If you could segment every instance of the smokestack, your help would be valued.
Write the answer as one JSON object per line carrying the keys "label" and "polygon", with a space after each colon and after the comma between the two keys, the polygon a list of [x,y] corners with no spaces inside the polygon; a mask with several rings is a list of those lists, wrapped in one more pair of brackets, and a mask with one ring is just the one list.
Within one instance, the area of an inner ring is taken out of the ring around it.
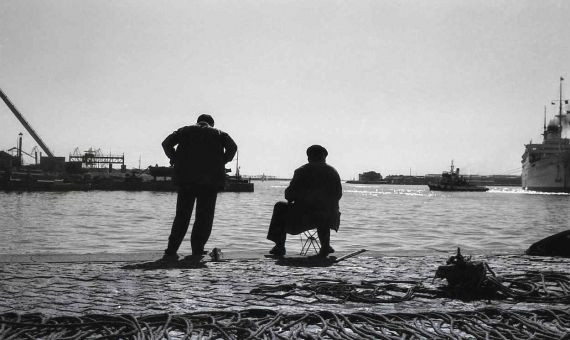
{"label": "smokestack", "polygon": [[23,134],[21,132],[19,133],[18,146],[17,154],[18,160],[18,166],[22,166],[23,165],[22,158],[22,138]]}

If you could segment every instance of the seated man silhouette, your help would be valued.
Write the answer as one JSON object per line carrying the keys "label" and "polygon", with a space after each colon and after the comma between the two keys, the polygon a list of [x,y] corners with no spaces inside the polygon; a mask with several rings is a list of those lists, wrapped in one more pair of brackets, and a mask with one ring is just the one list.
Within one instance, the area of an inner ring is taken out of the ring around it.
{"label": "seated man silhouette", "polygon": [[326,256],[334,251],[330,245],[330,229],[338,230],[340,222],[339,201],[342,195],[342,188],[339,175],[335,169],[326,163],[327,150],[319,145],[312,145],[307,149],[308,163],[295,170],[293,178],[285,191],[285,198],[288,202],[279,202],[275,204],[268,232],[267,239],[276,243],[270,253],[277,256],[286,255],[285,242],[287,233],[295,235],[311,229],[316,228],[321,244],[319,255]]}

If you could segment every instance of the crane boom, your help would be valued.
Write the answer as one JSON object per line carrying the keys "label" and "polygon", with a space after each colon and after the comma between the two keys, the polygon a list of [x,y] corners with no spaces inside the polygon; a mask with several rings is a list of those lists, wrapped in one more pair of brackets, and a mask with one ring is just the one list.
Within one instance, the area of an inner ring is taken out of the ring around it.
{"label": "crane boom", "polygon": [[54,155],[49,149],[39,136],[21,114],[2,90],[0,88],[0,96],[16,117],[38,144],[46,154],[50,157],[54,157]]}

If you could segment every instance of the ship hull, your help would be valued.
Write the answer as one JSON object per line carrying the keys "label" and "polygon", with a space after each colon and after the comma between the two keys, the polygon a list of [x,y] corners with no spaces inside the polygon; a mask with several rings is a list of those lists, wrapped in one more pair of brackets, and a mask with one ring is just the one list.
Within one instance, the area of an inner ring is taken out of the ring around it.
{"label": "ship hull", "polygon": [[433,184],[431,183],[427,185],[431,191],[439,191],[460,192],[485,192],[489,190],[487,187],[473,186],[459,186],[447,185]]}
{"label": "ship hull", "polygon": [[547,123],[546,118],[546,106],[545,110],[543,138],[542,143],[530,143],[525,145],[525,151],[522,156],[522,164],[521,181],[523,189],[545,192],[570,192],[570,142],[569,133],[570,113],[568,105],[568,100],[563,100],[562,93],[562,85],[563,77],[560,77],[560,96],[558,101],[558,114]]}
{"label": "ship hull", "polygon": [[387,181],[363,181],[351,180],[347,180],[346,183],[349,184],[383,184],[387,184]]}
{"label": "ship hull", "polygon": [[570,163],[565,159],[568,159],[568,152],[563,155],[545,158],[532,162],[527,161],[523,163],[521,178],[523,188],[527,190],[545,192],[561,192],[570,193]]}

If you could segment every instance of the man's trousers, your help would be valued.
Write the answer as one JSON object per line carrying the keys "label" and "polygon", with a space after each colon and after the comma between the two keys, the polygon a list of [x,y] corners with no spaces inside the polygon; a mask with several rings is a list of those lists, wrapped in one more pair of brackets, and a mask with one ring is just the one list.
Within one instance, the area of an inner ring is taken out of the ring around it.
{"label": "man's trousers", "polygon": [[209,188],[205,188],[197,186],[184,186],[179,189],[177,196],[176,212],[168,242],[168,246],[164,253],[171,255],[176,254],[187,232],[195,203],[196,205],[196,213],[191,234],[192,255],[201,255],[210,236],[212,228],[215,210],[217,195],[217,191]]}

